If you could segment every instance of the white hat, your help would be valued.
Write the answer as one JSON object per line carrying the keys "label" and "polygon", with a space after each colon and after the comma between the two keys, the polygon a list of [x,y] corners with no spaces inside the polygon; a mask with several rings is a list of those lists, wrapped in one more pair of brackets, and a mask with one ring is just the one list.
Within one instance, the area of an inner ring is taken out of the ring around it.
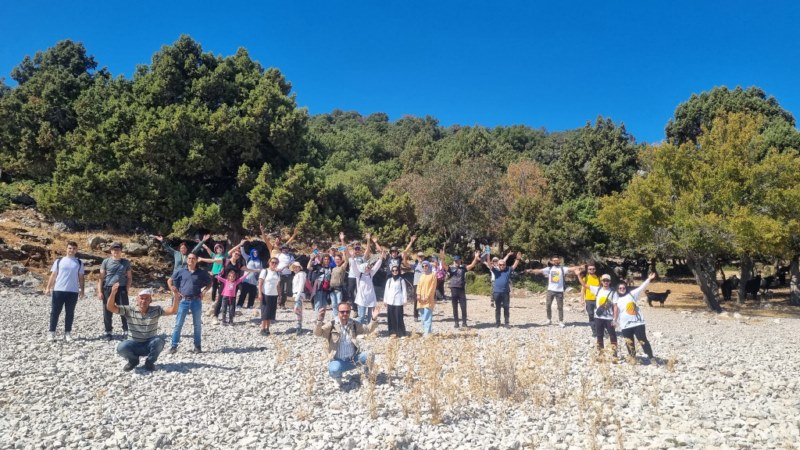
{"label": "white hat", "polygon": [[149,289],[144,289],[139,292],[138,295],[139,296],[152,296],[153,294],[153,293],[152,289],[151,289],[147,288]]}

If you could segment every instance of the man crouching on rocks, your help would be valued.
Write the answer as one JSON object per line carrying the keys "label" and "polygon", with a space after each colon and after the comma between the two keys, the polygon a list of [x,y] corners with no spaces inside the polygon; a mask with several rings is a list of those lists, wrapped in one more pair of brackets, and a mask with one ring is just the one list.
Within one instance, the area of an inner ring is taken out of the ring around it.
{"label": "man crouching on rocks", "polygon": [[174,301],[170,308],[164,309],[160,306],[150,306],[152,299],[152,291],[148,289],[140,291],[137,297],[137,306],[117,305],[114,301],[116,291],[119,287],[119,283],[114,283],[106,307],[109,312],[123,316],[127,319],[130,332],[130,338],[119,343],[117,347],[117,353],[129,361],[123,368],[124,371],[129,371],[138,366],[140,357],[146,356],[145,369],[149,371],[155,371],[155,363],[165,345],[165,339],[157,335],[159,318],[164,315],[175,315],[178,309],[178,302]]}
{"label": "man crouching on rocks", "polygon": [[360,365],[365,366],[365,374],[370,365],[367,359],[372,359],[375,355],[370,355],[365,351],[360,353],[355,341],[358,335],[369,334],[377,328],[377,318],[379,314],[379,303],[372,313],[372,321],[368,327],[350,319],[351,307],[349,303],[343,302],[338,304],[338,323],[335,319],[328,323],[323,322],[325,310],[321,308],[313,335],[324,337],[327,341],[327,349],[330,360],[328,367],[329,375],[341,386],[343,373],[353,369]]}

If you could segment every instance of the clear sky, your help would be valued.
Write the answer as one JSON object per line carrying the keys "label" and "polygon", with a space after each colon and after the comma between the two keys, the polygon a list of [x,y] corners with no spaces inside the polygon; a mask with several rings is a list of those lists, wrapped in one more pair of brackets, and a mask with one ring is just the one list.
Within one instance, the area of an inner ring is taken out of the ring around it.
{"label": "clear sky", "polygon": [[6,2],[0,9],[0,75],[11,85],[10,70],[25,57],[67,38],[82,42],[103,68],[129,77],[137,64],[149,63],[154,52],[186,33],[202,44],[205,51],[229,56],[242,46],[265,67],[278,67],[293,84],[299,105],[316,114],[339,108],[363,113],[386,112],[393,121],[407,114],[436,116],[443,125],[459,124],[488,126],[522,124],[555,131],[579,127],[601,115],[623,123],[639,141],[656,142],[664,138],[664,127],[677,105],[693,94],[719,86],[759,86],[797,116],[800,112],[800,4],[792,1],[546,1],[350,1],[346,0],[258,2],[226,1],[26,1]]}

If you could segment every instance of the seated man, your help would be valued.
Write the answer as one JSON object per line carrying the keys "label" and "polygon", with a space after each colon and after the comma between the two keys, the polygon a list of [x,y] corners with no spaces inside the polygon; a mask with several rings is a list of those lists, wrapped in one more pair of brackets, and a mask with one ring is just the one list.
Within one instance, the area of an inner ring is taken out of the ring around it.
{"label": "seated man", "polygon": [[152,299],[152,292],[148,289],[140,291],[137,297],[137,307],[122,305],[117,305],[114,301],[116,291],[119,286],[117,282],[112,288],[112,293],[109,297],[106,307],[109,311],[127,318],[130,332],[130,338],[119,343],[117,347],[117,353],[129,361],[123,368],[124,371],[129,371],[138,366],[140,357],[145,356],[145,370],[155,371],[155,362],[165,346],[165,339],[157,335],[159,318],[163,315],[175,315],[178,309],[178,301],[173,301],[173,305],[166,309],[159,306],[150,306]]}
{"label": "seated man", "polygon": [[324,337],[327,341],[327,348],[330,359],[328,367],[329,374],[340,386],[343,373],[353,369],[359,365],[368,365],[368,358],[373,356],[368,355],[366,351],[360,353],[356,343],[356,336],[373,332],[377,326],[377,318],[379,314],[379,305],[372,311],[372,321],[368,327],[350,319],[351,307],[349,303],[343,302],[338,305],[338,320],[333,320],[329,323],[323,323],[325,309],[321,309],[313,335]]}

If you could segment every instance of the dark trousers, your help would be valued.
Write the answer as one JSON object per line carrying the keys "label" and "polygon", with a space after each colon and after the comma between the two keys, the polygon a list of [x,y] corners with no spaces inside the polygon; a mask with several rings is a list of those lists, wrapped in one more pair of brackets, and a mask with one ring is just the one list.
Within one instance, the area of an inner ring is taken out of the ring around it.
{"label": "dark trousers", "polygon": [[222,309],[223,322],[226,322],[226,318],[227,316],[227,322],[233,323],[235,313],[236,303],[236,298],[223,296],[220,300],[220,304]]}
{"label": "dark trousers", "polygon": [[243,307],[245,299],[247,299],[247,308],[252,308],[256,297],[258,292],[258,288],[256,285],[244,282],[239,285],[240,292],[239,299],[237,305],[239,307]]}
{"label": "dark trousers", "polygon": [[387,309],[388,327],[389,333],[401,337],[406,335],[406,331],[404,323],[403,310],[403,305],[387,305]]}
{"label": "dark trousers", "polygon": [[212,274],[212,278],[211,301],[216,303],[218,291],[219,292],[221,297],[221,292],[223,285],[222,281],[217,280]]}
{"label": "dark trousers", "polygon": [[65,323],[65,332],[71,332],[74,319],[74,313],[78,298],[78,292],[54,291],[52,293],[51,306],[50,325],[49,332],[55,332],[62,309],[66,306]]}
{"label": "dark trousers", "polygon": [[148,362],[152,363],[156,362],[165,345],[165,339],[160,336],[155,336],[148,339],[144,342],[139,342],[129,339],[119,343],[117,347],[117,353],[134,365],[138,365],[140,357],[145,357]]}
{"label": "dark trousers", "polygon": [[634,338],[638,340],[647,356],[651,358],[653,357],[652,349],[647,339],[645,325],[639,325],[634,327],[622,330],[622,335],[625,341],[628,352],[631,357],[635,357],[636,353]]}
{"label": "dark trousers", "polygon": [[[103,289],[103,313],[105,332],[110,334],[112,331],[112,317],[113,315],[105,306],[111,293],[112,287],[108,286]],[[129,305],[127,286],[120,286],[117,291],[115,302],[116,305]],[[123,331],[127,332],[128,328],[127,319],[120,315]]]}
{"label": "dark trousers", "polygon": [[604,332],[607,331],[609,335],[609,339],[612,345],[615,349],[617,346],[617,335],[611,320],[599,319],[594,319],[595,326],[595,330],[598,348],[604,348]]}
{"label": "dark trousers", "polygon": [[288,297],[293,295],[292,288],[292,281],[295,274],[291,274],[287,275],[280,275],[281,294],[279,303],[280,307],[285,307],[286,300]]}
{"label": "dark trousers", "polygon": [[594,312],[596,305],[596,301],[592,300],[585,300],[585,309],[587,313],[590,327],[592,331],[593,336],[595,336],[597,332],[594,324],[595,320],[594,316]]}
{"label": "dark trousers", "polygon": [[418,303],[416,292],[417,292],[417,285],[413,285],[413,294],[414,302],[413,315],[415,320],[418,320],[419,316],[419,312]]}
{"label": "dark trousers", "polygon": [[552,320],[552,314],[551,309],[554,298],[557,302],[558,313],[560,322],[563,322],[564,311],[563,310],[563,292],[559,292],[553,291],[548,290],[546,294],[546,302],[547,316],[548,320]]}
{"label": "dark trousers", "polygon": [[460,305],[463,325],[467,325],[467,301],[465,292],[465,288],[451,288],[451,298],[453,313],[454,321],[456,325],[458,325],[459,319],[458,309]]}
{"label": "dark trousers", "polygon": [[445,281],[442,278],[441,280],[437,279],[437,285],[436,289],[435,298],[438,300],[445,300],[446,298],[444,288]]}
{"label": "dark trousers", "polygon": [[496,323],[498,326],[501,322],[500,321],[501,308],[503,309],[504,313],[505,324],[508,325],[510,317],[510,292],[502,292],[500,293],[493,293],[492,296],[495,306],[495,311]]}
{"label": "dark trousers", "polygon": [[348,278],[347,281],[346,297],[345,301],[350,302],[351,304],[355,301],[356,297],[357,287],[357,278]]}

